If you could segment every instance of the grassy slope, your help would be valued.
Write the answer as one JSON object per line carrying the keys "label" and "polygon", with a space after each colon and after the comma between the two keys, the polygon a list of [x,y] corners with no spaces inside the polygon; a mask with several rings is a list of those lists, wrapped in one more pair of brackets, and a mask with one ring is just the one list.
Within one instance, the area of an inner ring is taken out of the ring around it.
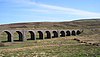
{"label": "grassy slope", "polygon": [[15,29],[73,29],[77,28],[75,29],[79,28],[77,29],[82,28],[100,28],[100,19],[94,19],[90,20],[79,20],[67,22],[37,22],[23,23],[19,23],[11,24],[1,25],[0,29],[6,29],[4,28]]}
{"label": "grassy slope", "polygon": [[[68,37],[62,38],[58,38],[43,40],[31,41],[23,43],[19,42],[21,43],[11,43],[11,45],[10,45],[3,47],[0,48],[0,55],[2,56],[9,57],[13,56],[22,57],[32,57],[34,56],[37,57],[35,56],[40,57],[95,57],[95,56],[99,57],[100,55],[100,50],[99,52],[100,48],[99,46],[95,46],[89,45],[88,46],[83,43],[83,44],[78,42],[72,39],[79,37],[80,36],[70,36]],[[5,44],[7,45],[7,43]]]}

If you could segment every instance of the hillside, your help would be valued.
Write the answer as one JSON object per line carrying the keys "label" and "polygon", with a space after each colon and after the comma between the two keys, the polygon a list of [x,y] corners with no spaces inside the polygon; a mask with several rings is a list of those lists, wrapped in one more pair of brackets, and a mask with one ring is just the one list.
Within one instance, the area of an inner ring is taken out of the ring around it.
{"label": "hillside", "polygon": [[14,29],[24,29],[22,28],[27,29],[74,29],[87,28],[100,28],[100,19],[85,19],[81,20],[78,20],[66,22],[67,21],[63,22],[34,22],[20,23],[6,24],[0,25],[0,29],[7,29],[5,28]]}

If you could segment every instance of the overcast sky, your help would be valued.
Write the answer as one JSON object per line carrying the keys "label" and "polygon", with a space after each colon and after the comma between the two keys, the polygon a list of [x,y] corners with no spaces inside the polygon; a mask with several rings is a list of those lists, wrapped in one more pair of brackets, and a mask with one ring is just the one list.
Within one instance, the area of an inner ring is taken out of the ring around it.
{"label": "overcast sky", "polygon": [[54,22],[65,21],[69,21],[73,20],[89,18],[89,19],[92,18],[100,18],[100,0],[0,0],[0,24],[16,23],[21,22],[39,22],[43,21],[41,22],[45,21]]}

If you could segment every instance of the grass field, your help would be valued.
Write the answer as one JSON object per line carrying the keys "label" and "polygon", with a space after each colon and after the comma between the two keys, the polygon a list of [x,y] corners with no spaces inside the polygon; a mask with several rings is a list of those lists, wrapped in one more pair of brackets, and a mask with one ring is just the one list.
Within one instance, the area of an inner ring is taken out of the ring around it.
{"label": "grass field", "polygon": [[[81,40],[82,36],[66,36],[68,37],[57,38],[42,40],[34,40],[36,41],[31,40],[26,42],[22,42],[8,43],[4,43],[5,45],[4,47],[0,47],[0,56],[3,57],[100,57],[100,46],[92,45],[87,45],[84,43],[80,43],[77,41],[72,39],[76,38],[80,38]],[[88,35],[87,38],[89,37]],[[94,41],[96,41],[95,39]]]}

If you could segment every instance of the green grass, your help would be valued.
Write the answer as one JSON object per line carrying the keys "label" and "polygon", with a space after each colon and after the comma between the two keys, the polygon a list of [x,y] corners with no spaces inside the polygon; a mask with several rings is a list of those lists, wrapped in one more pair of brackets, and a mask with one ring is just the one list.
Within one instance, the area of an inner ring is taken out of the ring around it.
{"label": "green grass", "polygon": [[[13,47],[15,48],[18,47],[16,48],[21,47],[35,46],[48,45],[54,45],[52,44],[56,45],[55,44],[61,45],[59,44],[77,44],[78,42],[74,40],[70,40],[72,39],[69,37],[66,37],[62,38],[54,38],[50,39],[38,40],[29,40],[25,42],[21,42],[7,43],[4,44],[11,44],[12,46],[9,45],[2,48],[13,48]],[[0,47],[1,48],[3,47]]]}
{"label": "green grass", "polygon": [[91,46],[93,45],[88,46],[84,44],[81,44],[74,40],[71,39],[75,38],[80,36],[68,36],[70,37],[57,38],[42,40],[38,40],[34,41],[32,40],[24,42],[17,43],[16,41],[16,43],[12,43],[10,46],[0,47],[0,56],[5,57],[12,57],[10,56],[15,57],[34,57],[32,56],[37,57],[100,57],[100,46]]}
{"label": "green grass", "polygon": [[0,56],[1,55],[5,57],[12,57],[10,56],[19,57],[31,57],[35,56],[40,57],[100,57],[100,47],[95,46],[91,46],[79,45],[67,45],[69,46],[65,45],[67,46],[56,46],[52,47],[48,46],[50,47],[46,46],[44,47],[40,47],[29,49],[24,50],[10,51],[4,51],[0,52]]}

